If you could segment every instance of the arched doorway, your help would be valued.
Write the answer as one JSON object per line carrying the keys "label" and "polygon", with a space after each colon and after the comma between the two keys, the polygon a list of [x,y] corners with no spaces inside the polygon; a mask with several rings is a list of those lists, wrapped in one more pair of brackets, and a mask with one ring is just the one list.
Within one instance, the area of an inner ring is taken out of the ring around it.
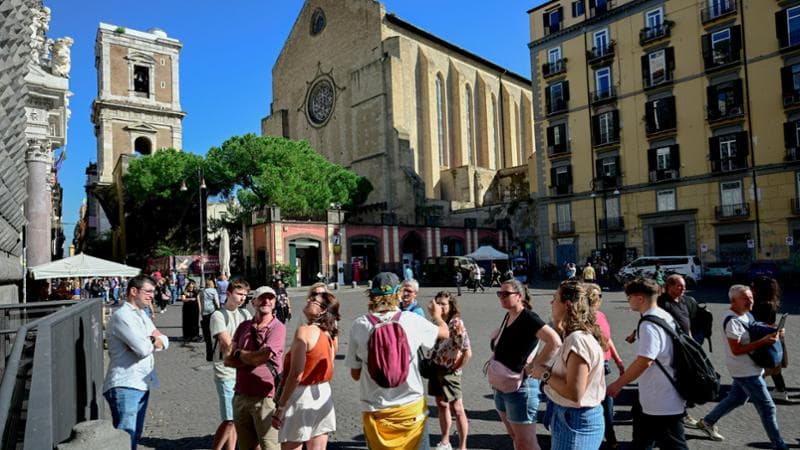
{"label": "arched doorway", "polygon": [[442,240],[442,255],[447,256],[460,256],[464,255],[464,240],[460,238],[456,237],[447,237]]}
{"label": "arched doorway", "polygon": [[142,155],[150,155],[152,152],[152,144],[150,140],[146,137],[137,137],[134,142],[134,150],[138,153]]}
{"label": "arched doorway", "polygon": [[296,268],[297,272],[296,279],[298,285],[310,285],[317,281],[317,273],[320,272],[321,262],[321,258],[320,241],[308,238],[300,238],[289,241],[289,265]]}
{"label": "arched doorway", "polygon": [[405,235],[401,242],[401,253],[402,257],[401,261],[404,270],[406,266],[410,266],[416,279],[421,276],[421,266],[424,260],[425,255],[424,251],[425,245],[424,241],[416,231],[411,231]]}
{"label": "arched doorway", "polygon": [[350,276],[350,280],[363,283],[375,276],[379,271],[379,247],[377,238],[370,236],[361,236],[349,239],[350,251],[350,261],[347,261],[345,270]]}

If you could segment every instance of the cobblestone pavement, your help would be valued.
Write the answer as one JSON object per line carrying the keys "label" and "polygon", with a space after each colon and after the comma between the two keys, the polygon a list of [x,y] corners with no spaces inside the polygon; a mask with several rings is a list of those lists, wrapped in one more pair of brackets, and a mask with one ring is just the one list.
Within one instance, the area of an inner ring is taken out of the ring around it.
{"label": "cobblestone pavement", "polygon": [[[169,350],[157,354],[156,365],[162,386],[151,395],[141,448],[148,449],[210,449],[213,434],[219,423],[218,406],[210,364],[205,361],[203,343],[180,343],[180,306],[172,306],[163,314],[156,314],[156,325],[173,340]],[[468,447],[472,449],[511,449],[511,442],[494,409],[491,390],[480,369],[489,356],[488,335],[500,324],[503,314],[494,295],[495,288],[488,288],[485,294],[466,293],[458,299],[473,346],[474,358],[464,372],[464,401],[470,424]],[[342,336],[333,383],[338,429],[330,438],[329,449],[365,449],[359,413],[357,384],[351,380],[343,362],[348,343],[348,325],[354,317],[366,311],[364,291],[347,288],[336,292],[342,304]],[[768,441],[753,405],[745,405],[724,418],[718,424],[720,432],[727,438],[723,443],[711,442],[696,430],[687,430],[690,449],[769,448]],[[603,310],[609,318],[615,342],[627,366],[633,359],[634,347],[622,339],[634,329],[638,317],[628,309],[624,294],[618,291],[604,292]],[[784,373],[791,395],[800,402],[800,372],[793,357],[800,348],[800,296],[793,294],[784,296],[784,309],[792,314],[787,323],[787,347],[792,350],[790,366]],[[780,429],[787,443],[800,449],[800,404],[777,404]],[[617,401],[615,429],[621,442],[631,441],[630,405],[636,388],[628,387]],[[704,290],[691,293],[700,301],[707,301],[717,320],[727,308],[726,291],[722,288]],[[722,375],[723,389],[727,389],[731,381],[724,363],[723,341],[716,324],[712,341],[714,350],[709,356]],[[549,303],[554,289],[534,289],[534,309],[544,318],[549,318]],[[434,406],[429,423],[432,446],[439,442],[439,429]],[[298,313],[303,300],[305,290],[293,289],[289,291]],[[539,424],[537,431],[542,448],[549,448],[549,433]],[[708,404],[694,408],[689,412],[695,417],[700,417],[715,405]],[[420,298],[429,300],[439,289],[423,287]],[[288,327],[291,334],[301,319],[296,313]]]}

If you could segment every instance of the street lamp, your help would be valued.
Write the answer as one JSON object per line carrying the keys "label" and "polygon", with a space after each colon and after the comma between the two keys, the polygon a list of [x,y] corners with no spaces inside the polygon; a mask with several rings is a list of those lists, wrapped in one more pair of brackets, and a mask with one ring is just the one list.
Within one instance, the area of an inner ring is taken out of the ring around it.
{"label": "street lamp", "polygon": [[[203,243],[204,239],[203,226],[203,195],[202,191],[206,189],[206,186],[202,169],[198,168],[197,171],[197,176],[199,181],[198,190],[199,215],[200,233],[200,257],[201,279],[201,286],[205,286],[205,276],[204,265],[205,261],[204,254],[204,247]],[[184,192],[188,190],[185,179],[180,187],[180,191]]]}

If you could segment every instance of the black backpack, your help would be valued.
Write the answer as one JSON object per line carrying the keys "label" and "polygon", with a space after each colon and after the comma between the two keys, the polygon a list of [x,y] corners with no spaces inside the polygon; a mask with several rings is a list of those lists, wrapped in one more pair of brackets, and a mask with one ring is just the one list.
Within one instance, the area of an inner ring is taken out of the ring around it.
{"label": "black backpack", "polygon": [[674,378],[667,372],[659,360],[655,358],[655,362],[678,392],[687,401],[687,407],[706,403],[717,399],[720,391],[720,377],[700,345],[689,335],[683,331],[675,331],[664,319],[651,315],[644,315],[639,322],[640,326],[643,320],[654,323],[665,331],[671,338],[673,346],[672,366],[675,374]]}
{"label": "black backpack", "polygon": [[713,315],[708,309],[706,303],[698,303],[696,311],[695,323],[697,328],[703,333],[704,339],[708,342],[709,352],[713,352],[711,338],[713,330]]}

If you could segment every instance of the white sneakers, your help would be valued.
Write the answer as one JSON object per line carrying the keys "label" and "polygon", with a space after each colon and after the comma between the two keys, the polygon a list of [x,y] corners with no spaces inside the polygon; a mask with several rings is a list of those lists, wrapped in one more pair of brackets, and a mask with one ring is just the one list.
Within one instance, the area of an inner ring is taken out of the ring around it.
{"label": "white sneakers", "polygon": [[684,418],[683,423],[684,421],[684,426],[687,428],[698,429],[698,420],[693,418],[691,415],[687,414]]}
{"label": "white sneakers", "polygon": [[793,403],[796,401],[790,397],[788,393],[789,392],[783,391],[774,390],[771,392],[771,396],[774,401],[779,401],[789,403]]}
{"label": "white sneakers", "polygon": [[721,441],[725,438],[718,432],[717,426],[711,426],[706,424],[703,419],[699,419],[696,423],[698,429],[706,433],[712,440],[717,441]]}
{"label": "white sneakers", "polygon": [[440,442],[435,448],[435,450],[452,450],[452,446],[448,443],[442,443]]}

